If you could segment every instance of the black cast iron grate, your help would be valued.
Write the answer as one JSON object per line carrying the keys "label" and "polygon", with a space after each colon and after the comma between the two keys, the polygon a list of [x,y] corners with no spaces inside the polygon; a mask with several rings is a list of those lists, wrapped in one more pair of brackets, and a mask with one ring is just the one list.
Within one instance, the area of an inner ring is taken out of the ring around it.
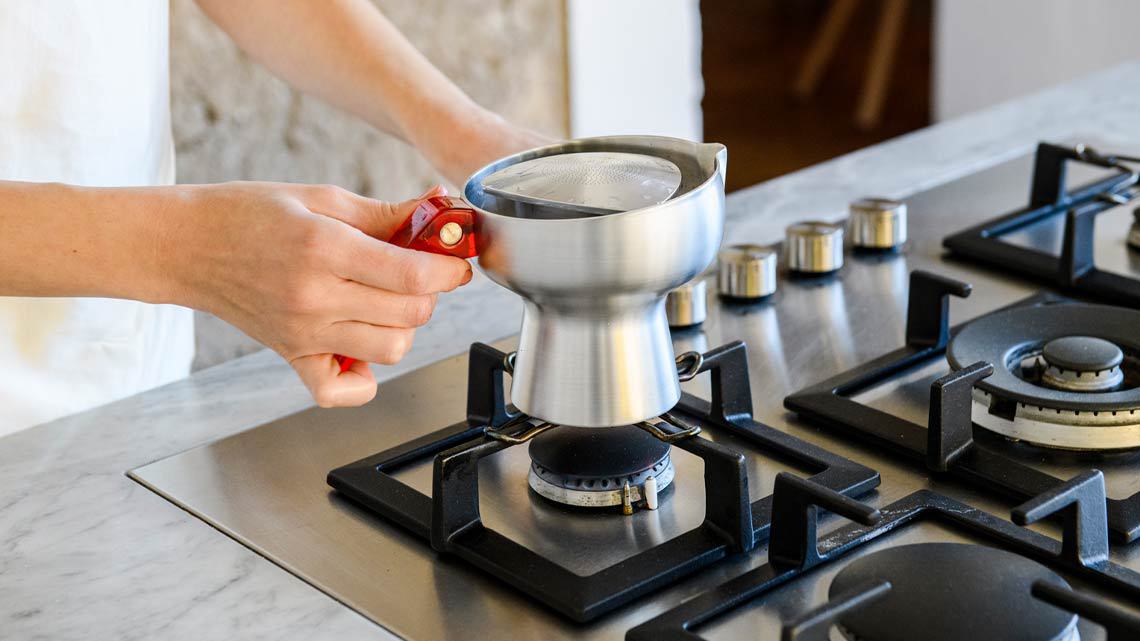
{"label": "black cast iron grate", "polygon": [[[936,522],[987,544],[1002,548],[1046,564],[1066,575],[1135,604],[1140,602],[1140,573],[1108,561],[1109,549],[1104,507],[1105,495],[1103,475],[1095,469],[1060,485],[1013,510],[1013,519],[1024,526],[1055,514],[1064,519],[1064,534],[1061,542],[928,490],[920,490],[878,510],[791,474],[778,474],[774,491],[775,513],[769,543],[769,562],[701,594],[627,632],[626,641],[701,641],[694,629],[761,597],[814,569],[853,552],[861,546],[920,522]],[[1035,583],[1031,588],[1034,597],[1105,627],[1107,641],[1124,641],[1140,638],[1140,617],[1093,594],[1044,583]],[[830,631],[843,614],[870,606],[892,588],[887,582],[859,586],[800,616],[783,623],[782,641],[828,641]],[[857,522],[823,537],[816,536],[817,513],[822,508]]]}
{"label": "black cast iron grate", "polygon": [[[1140,279],[1099,269],[1094,263],[1094,223],[1097,215],[1136,198],[1138,191],[1136,173],[1124,166],[1123,162],[1136,162],[1134,158],[1102,155],[1085,146],[1069,147],[1042,142],[1037,146],[1029,202],[1026,207],[946,237],[942,243],[952,254],[1031,279],[1062,290],[1109,304],[1140,308]],[[1017,246],[1002,240],[1004,236],[1051,218],[1065,216],[1062,249],[1060,255],[1032,248]],[[1066,165],[1073,161],[1120,170],[1109,177],[1095,181],[1070,191],[1065,190]]]}
{"label": "black cast iron grate", "polygon": [[[892,452],[923,462],[931,472],[944,472],[1016,500],[1026,500],[1059,486],[1065,481],[1019,462],[1001,452],[978,446],[973,439],[971,391],[975,383],[993,373],[993,365],[982,361],[952,372],[931,384],[928,426],[923,426],[854,400],[852,396],[944,355],[952,331],[949,326],[949,295],[968,297],[971,285],[922,271],[911,273],[905,346],[785,398],[785,407],[808,419],[846,434],[863,438]],[[1140,537],[1140,491],[1125,499],[1106,499],[1108,527],[1116,541],[1128,543]],[[1040,304],[1050,299],[1040,294],[1017,304]]]}
{"label": "black cast iron grate", "polygon": [[[513,445],[485,435],[487,428],[501,426],[513,417],[504,397],[505,354],[478,342],[469,351],[468,420],[329,472],[328,483],[346,497],[428,541],[437,552],[456,555],[577,622],[585,622],[733,554],[748,552],[768,536],[773,508],[772,495],[750,501],[744,454],[697,435],[672,444],[704,460],[706,513],[702,525],[588,576],[579,575],[485,526],[479,517],[478,460]],[[705,353],[699,372],[708,371],[713,379],[710,403],[686,394],[672,412],[698,422],[703,428],[728,433],[745,440],[760,451],[794,462],[816,472],[811,481],[843,495],[858,496],[875,488],[880,480],[877,472],[753,420],[745,343],[737,341]],[[398,468],[434,456],[432,497],[426,495],[391,476]]]}

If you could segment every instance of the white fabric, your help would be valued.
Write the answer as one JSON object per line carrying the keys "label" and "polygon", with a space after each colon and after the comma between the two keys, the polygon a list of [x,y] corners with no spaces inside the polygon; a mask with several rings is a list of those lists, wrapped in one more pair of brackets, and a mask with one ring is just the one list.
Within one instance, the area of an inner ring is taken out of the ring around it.
{"label": "white fabric", "polygon": [[[3,0],[0,4],[0,179],[105,186],[171,184],[175,178],[168,91],[168,3],[164,0]],[[153,306],[131,301],[98,299],[43,299],[0,297],[0,435],[105,403],[187,375],[193,354],[193,322],[190,310],[172,306]]]}

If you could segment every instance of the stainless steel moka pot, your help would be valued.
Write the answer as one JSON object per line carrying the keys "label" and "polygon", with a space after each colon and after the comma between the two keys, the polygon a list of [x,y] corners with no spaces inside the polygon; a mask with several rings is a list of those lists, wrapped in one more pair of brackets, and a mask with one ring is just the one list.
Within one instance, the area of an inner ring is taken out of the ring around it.
{"label": "stainless steel moka pot", "polygon": [[[626,425],[658,417],[679,402],[680,386],[664,306],[667,292],[691,280],[711,263],[722,240],[724,213],[724,187],[727,153],[724,146],[656,136],[616,136],[574,140],[528,151],[496,161],[475,173],[465,185],[464,200],[474,207],[479,266],[492,280],[520,295],[525,303],[519,344],[513,367],[511,402],[524,413],[555,424],[590,427]],[[504,197],[484,188],[484,180],[504,169],[531,159],[584,152],[612,152],[645,155],[671,161],[680,171],[680,182],[670,199],[640,208],[609,213],[545,207]]]}

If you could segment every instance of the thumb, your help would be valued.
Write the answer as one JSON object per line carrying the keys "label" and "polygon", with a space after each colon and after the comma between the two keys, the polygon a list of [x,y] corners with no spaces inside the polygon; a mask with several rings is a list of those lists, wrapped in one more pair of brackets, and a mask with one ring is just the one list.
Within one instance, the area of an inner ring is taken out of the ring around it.
{"label": "thumb", "polygon": [[337,188],[330,189],[323,187],[305,188],[298,194],[305,206],[312,212],[334,218],[351,226],[377,239],[387,241],[395,230],[412,214],[423,200],[433,197],[447,195],[446,189],[440,185],[435,185],[417,198],[400,202],[390,203],[362,196],[349,191]]}
{"label": "thumb", "polygon": [[448,195],[446,189],[441,185],[435,185],[419,196],[413,199],[392,203],[363,198],[368,203],[362,203],[361,214],[359,218],[360,224],[351,223],[367,234],[378,239],[388,241],[399,226],[411,216],[423,201],[429,198]]}

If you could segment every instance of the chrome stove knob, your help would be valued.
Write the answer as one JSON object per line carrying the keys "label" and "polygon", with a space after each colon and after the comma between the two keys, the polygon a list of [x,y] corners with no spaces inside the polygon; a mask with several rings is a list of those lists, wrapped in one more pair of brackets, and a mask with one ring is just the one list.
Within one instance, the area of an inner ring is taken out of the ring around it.
{"label": "chrome stove knob", "polygon": [[786,264],[789,270],[802,274],[819,275],[831,273],[841,268],[844,260],[844,250],[843,246],[844,232],[843,227],[836,224],[817,221],[808,221],[790,225],[786,230],[785,249]]}
{"label": "chrome stove knob", "polygon": [[907,241],[907,206],[903,202],[882,198],[864,198],[852,202],[849,207],[848,229],[853,245],[860,249],[879,251],[889,251],[900,247]]}
{"label": "chrome stove knob", "polygon": [[718,266],[717,285],[719,294],[723,297],[745,301],[755,301],[766,298],[775,292],[777,288],[776,270],[777,266],[777,253],[772,247],[750,244],[738,244],[722,248],[718,254]]}
{"label": "chrome stove knob", "polygon": [[707,286],[704,277],[700,277],[672,291],[667,295],[665,304],[669,327],[677,329],[693,327],[702,324],[706,318],[707,308],[706,300]]}

